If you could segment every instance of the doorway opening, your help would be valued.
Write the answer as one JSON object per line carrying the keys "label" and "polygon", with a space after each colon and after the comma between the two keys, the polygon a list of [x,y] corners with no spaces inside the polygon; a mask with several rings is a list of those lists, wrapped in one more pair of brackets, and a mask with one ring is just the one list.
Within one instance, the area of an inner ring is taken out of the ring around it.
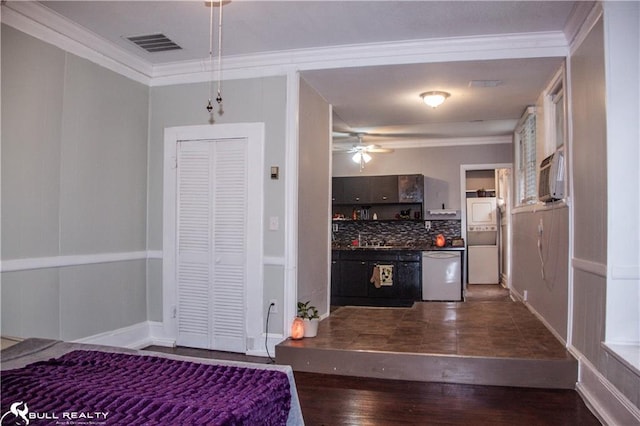
{"label": "doorway opening", "polygon": [[511,288],[510,278],[511,274],[511,230],[512,164],[474,164],[472,165],[461,165],[460,179],[461,183],[461,228],[465,237],[465,243],[467,251],[467,263],[464,276],[465,290],[470,290],[469,284],[498,284],[507,289]]}

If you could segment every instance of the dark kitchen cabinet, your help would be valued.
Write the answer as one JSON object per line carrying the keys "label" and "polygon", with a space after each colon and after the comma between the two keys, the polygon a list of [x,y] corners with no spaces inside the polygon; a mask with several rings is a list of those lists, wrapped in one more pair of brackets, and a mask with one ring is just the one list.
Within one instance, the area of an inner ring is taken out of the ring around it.
{"label": "dark kitchen cabinet", "polygon": [[398,203],[398,176],[394,175],[388,176],[373,176],[369,177],[370,197],[371,204],[391,204]]}
{"label": "dark kitchen cabinet", "polygon": [[341,204],[344,198],[344,178],[334,177],[332,180],[332,204]]}
{"label": "dark kitchen cabinet", "polygon": [[369,269],[368,261],[364,260],[352,260],[346,259],[344,260],[340,260],[340,284],[337,290],[336,296],[358,297],[367,297],[367,283],[370,277],[367,277]]}
{"label": "dark kitchen cabinet", "polygon": [[333,295],[337,291],[339,291],[341,280],[340,268],[339,257],[340,252],[336,250],[332,250],[331,271],[331,291]]}
{"label": "dark kitchen cabinet", "polygon": [[[365,250],[333,251],[331,285],[332,289],[331,304],[336,306],[347,305],[376,306],[411,306],[413,302],[421,300],[421,252],[417,251],[395,250]],[[375,265],[393,265],[393,285],[376,288],[370,281]]]}
{"label": "dark kitchen cabinet", "polygon": [[340,201],[335,204],[371,204],[370,189],[370,177],[346,177],[338,179],[342,179],[342,193]]}
{"label": "dark kitchen cabinet", "polygon": [[424,200],[424,175],[415,174],[413,175],[404,175],[398,176],[398,199],[400,203],[422,203]]}
{"label": "dark kitchen cabinet", "polygon": [[398,263],[397,270],[398,280],[403,283],[400,294],[400,298],[415,300],[421,300],[421,261],[402,261]]}
{"label": "dark kitchen cabinet", "polygon": [[424,175],[384,175],[380,176],[336,177],[332,178],[332,204],[337,205],[361,206],[366,205],[422,204],[424,199]]}

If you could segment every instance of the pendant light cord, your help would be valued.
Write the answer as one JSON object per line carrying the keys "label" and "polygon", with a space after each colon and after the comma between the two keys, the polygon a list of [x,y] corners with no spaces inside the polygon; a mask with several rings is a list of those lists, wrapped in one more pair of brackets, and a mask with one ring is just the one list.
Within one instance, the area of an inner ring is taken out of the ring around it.
{"label": "pendant light cord", "polygon": [[209,62],[210,76],[208,86],[209,97],[207,106],[206,108],[209,113],[211,113],[213,109],[212,102],[213,95],[212,91],[213,69],[213,4],[210,4],[210,11],[209,34]]}
{"label": "pendant light cord", "polygon": [[217,81],[218,79],[217,97],[216,99],[219,105],[222,103],[221,88],[221,84],[222,66],[221,62],[222,48],[222,38],[223,16],[223,0],[219,0],[219,13],[218,36],[218,76]]}

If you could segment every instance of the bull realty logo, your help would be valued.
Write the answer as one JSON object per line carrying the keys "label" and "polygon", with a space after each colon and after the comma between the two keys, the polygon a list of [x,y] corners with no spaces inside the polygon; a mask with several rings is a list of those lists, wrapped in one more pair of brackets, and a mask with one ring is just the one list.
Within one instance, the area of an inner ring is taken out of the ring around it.
{"label": "bull realty logo", "polygon": [[34,420],[36,425],[38,420],[57,420],[57,424],[103,424],[106,422],[109,412],[66,411],[60,413],[54,412],[30,412],[26,402],[20,401],[11,404],[10,409],[0,417],[0,425],[14,425],[18,426],[26,425],[30,425]]}

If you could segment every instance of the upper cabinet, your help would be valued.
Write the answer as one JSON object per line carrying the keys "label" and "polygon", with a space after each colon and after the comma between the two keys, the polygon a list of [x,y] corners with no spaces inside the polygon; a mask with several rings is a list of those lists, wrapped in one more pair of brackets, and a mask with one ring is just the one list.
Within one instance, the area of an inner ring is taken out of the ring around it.
{"label": "upper cabinet", "polygon": [[347,177],[345,178],[336,178],[342,180],[342,197],[335,202],[337,204],[371,204],[371,196],[370,177]]}
{"label": "upper cabinet", "polygon": [[422,203],[424,198],[424,175],[388,175],[386,176],[338,177],[333,178],[332,182],[332,204],[359,205],[400,204],[411,204]]}
{"label": "upper cabinet", "polygon": [[399,177],[394,175],[390,176],[373,176],[369,177],[369,181],[371,201],[372,204],[378,204],[399,203]]}
{"label": "upper cabinet", "polygon": [[398,198],[400,203],[420,203],[424,201],[424,175],[400,175],[398,178]]}

